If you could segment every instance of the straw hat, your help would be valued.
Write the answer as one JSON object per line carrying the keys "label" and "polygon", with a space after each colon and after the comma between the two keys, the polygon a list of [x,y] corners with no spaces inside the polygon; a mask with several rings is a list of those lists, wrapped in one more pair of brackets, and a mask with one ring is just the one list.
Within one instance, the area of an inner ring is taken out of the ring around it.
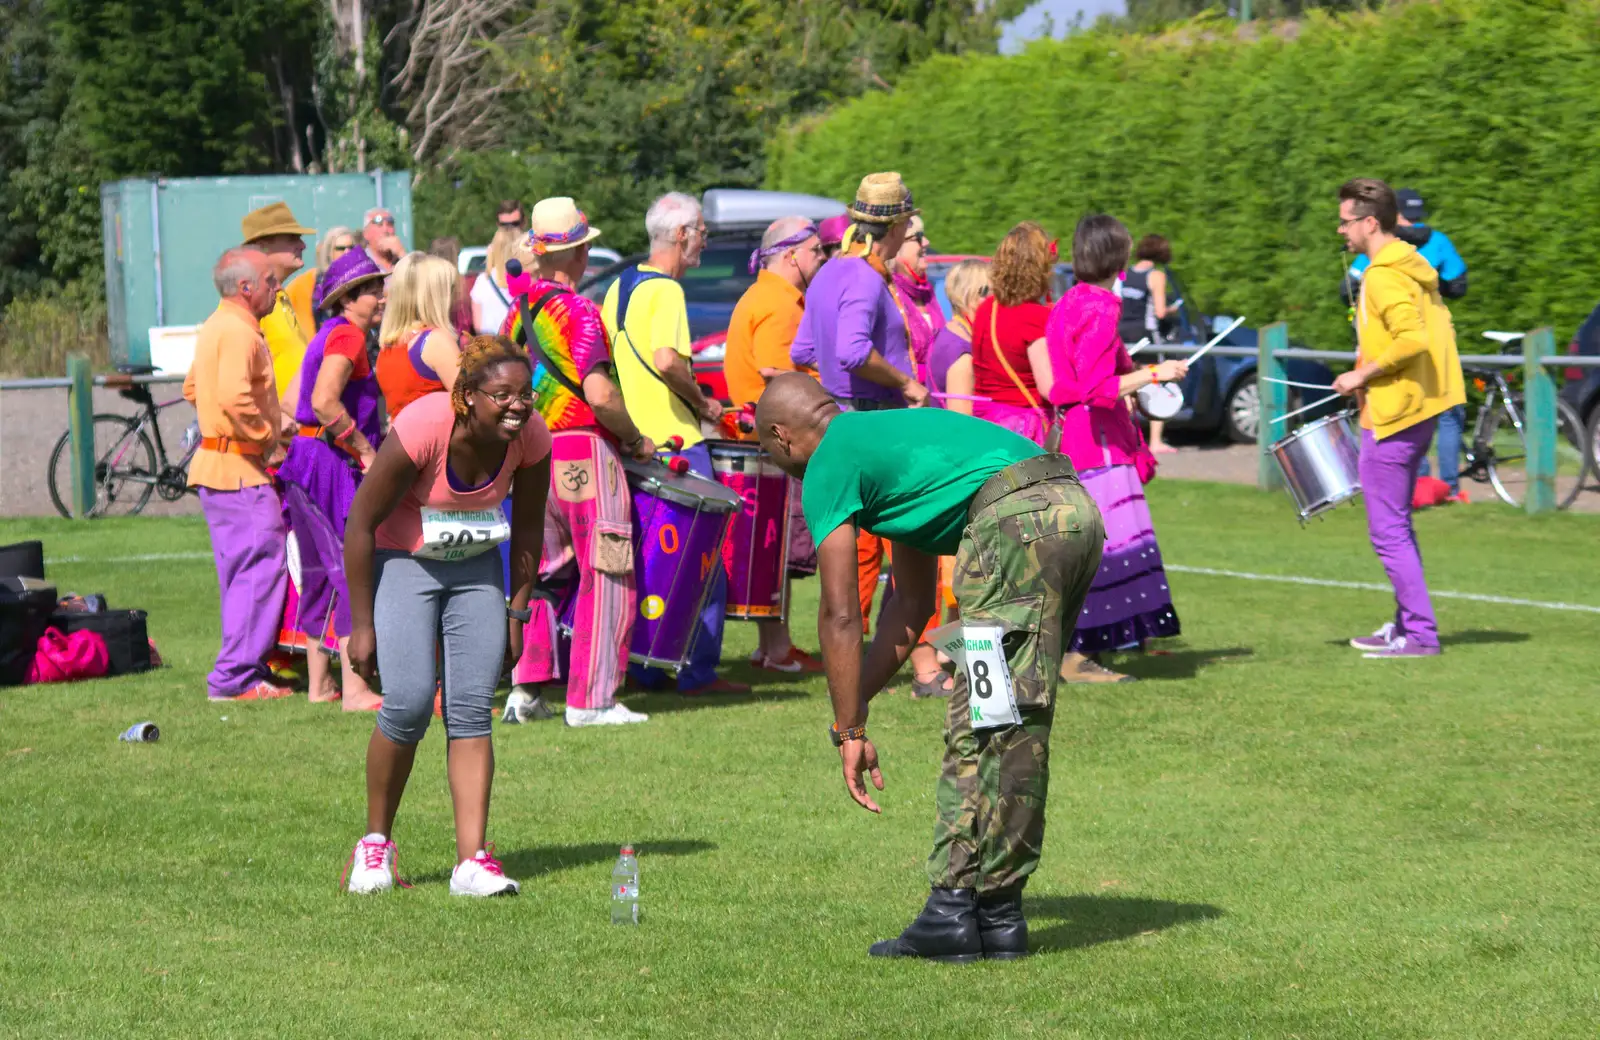
{"label": "straw hat", "polygon": [[601,237],[601,230],[590,227],[584,213],[577,208],[571,197],[555,197],[541,200],[532,209],[527,244],[537,254],[542,255],[551,252],[571,249]]}
{"label": "straw hat", "polygon": [[365,250],[357,248],[348,251],[332,262],[320,278],[313,295],[313,309],[331,308],[341,298],[359,286],[371,281],[384,279],[386,275]]}
{"label": "straw hat", "polygon": [[304,227],[297,222],[287,204],[279,201],[257,209],[247,214],[241,222],[242,240],[247,244],[265,238],[277,235],[288,235],[303,236],[316,234],[315,229]]}
{"label": "straw hat", "polygon": [[861,182],[854,201],[848,208],[847,212],[854,220],[874,223],[895,224],[920,212],[913,204],[912,195],[898,172],[883,172],[867,175]]}

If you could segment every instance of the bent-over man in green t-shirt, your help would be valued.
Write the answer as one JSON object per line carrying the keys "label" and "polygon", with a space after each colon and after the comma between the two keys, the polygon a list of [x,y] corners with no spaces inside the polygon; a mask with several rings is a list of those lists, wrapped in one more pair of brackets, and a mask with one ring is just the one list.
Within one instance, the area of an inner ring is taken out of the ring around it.
{"label": "bent-over man in green t-shirt", "polygon": [[[963,962],[1026,956],[1027,932],[1021,909],[1021,889],[1037,865],[1044,829],[1049,734],[1058,667],[1103,551],[1103,519],[1064,455],[1042,453],[1036,444],[997,425],[940,409],[843,412],[817,382],[802,373],[775,376],[758,403],[756,421],[762,446],[787,473],[804,481],[803,511],[818,547],[821,594],[819,634],[835,717],[830,735],[840,750],[847,792],[862,807],[878,813],[863,777],[884,788],[876,751],[866,733],[867,705],[904,664],[934,609],[938,556],[955,555],[954,595],[961,614],[958,633],[942,635],[937,644],[957,660],[959,672],[949,710],[944,760],[936,795],[938,818],[928,872],[933,890],[921,915],[898,938],[872,944],[871,954]],[[856,575],[856,528],[892,541],[896,590],[863,657]]]}

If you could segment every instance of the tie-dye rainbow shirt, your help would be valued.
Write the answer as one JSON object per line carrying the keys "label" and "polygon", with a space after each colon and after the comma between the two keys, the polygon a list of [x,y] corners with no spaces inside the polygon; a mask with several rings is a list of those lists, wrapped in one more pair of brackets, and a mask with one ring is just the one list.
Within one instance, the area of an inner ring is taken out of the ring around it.
{"label": "tie-dye rainbow shirt", "polygon": [[[548,280],[536,280],[529,289],[527,299],[529,308],[551,289],[558,290],[533,318],[534,334],[545,355],[569,381],[580,386],[583,378],[597,366],[611,362],[610,346],[600,311],[592,302],[580,296],[567,287]],[[573,394],[551,373],[535,351],[529,350],[533,371],[534,405],[551,431],[599,425],[595,415],[583,399]],[[521,344],[521,309],[515,299],[502,331],[506,335]]]}

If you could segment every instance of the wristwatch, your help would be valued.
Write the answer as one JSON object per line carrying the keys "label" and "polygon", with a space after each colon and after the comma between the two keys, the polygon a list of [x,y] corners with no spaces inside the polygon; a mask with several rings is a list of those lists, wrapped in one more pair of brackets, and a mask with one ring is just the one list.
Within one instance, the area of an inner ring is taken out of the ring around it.
{"label": "wristwatch", "polygon": [[510,619],[525,623],[531,622],[532,609],[526,609],[518,610],[514,609],[508,604],[506,608],[506,615]]}
{"label": "wristwatch", "polygon": [[860,725],[847,728],[841,731],[837,727],[836,723],[830,724],[829,735],[835,747],[842,747],[843,743],[849,740],[866,740],[866,727],[864,723]]}

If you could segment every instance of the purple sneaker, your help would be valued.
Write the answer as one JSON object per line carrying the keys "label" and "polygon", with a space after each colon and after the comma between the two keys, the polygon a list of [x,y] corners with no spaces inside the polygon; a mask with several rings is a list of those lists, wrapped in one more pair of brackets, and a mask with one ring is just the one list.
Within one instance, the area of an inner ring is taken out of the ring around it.
{"label": "purple sneaker", "polygon": [[1352,638],[1349,642],[1350,646],[1359,650],[1368,651],[1383,651],[1390,647],[1394,639],[1394,622],[1387,622],[1370,636]]}
{"label": "purple sneaker", "polygon": [[1363,653],[1365,658],[1374,659],[1419,657],[1436,656],[1441,652],[1438,646],[1425,646],[1410,644],[1406,636],[1399,636],[1394,638],[1386,648],[1380,650]]}

